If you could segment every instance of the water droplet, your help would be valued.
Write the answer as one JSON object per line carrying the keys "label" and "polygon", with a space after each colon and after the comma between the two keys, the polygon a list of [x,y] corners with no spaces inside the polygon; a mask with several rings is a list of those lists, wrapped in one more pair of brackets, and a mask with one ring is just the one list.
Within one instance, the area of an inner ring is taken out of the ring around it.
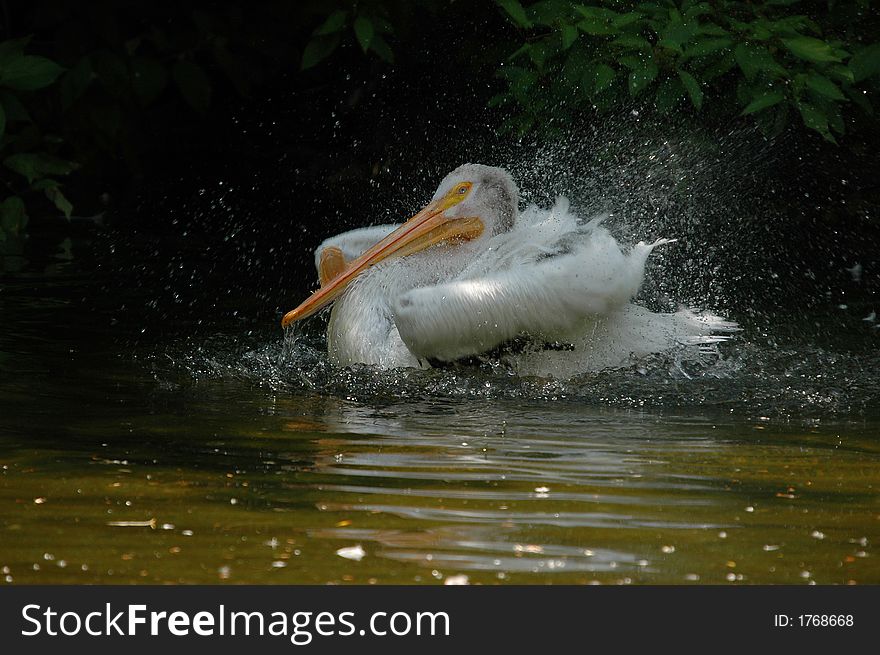
{"label": "water droplet", "polygon": [[360,561],[366,556],[366,552],[360,544],[353,546],[340,548],[336,552],[337,555],[346,559],[356,561]]}

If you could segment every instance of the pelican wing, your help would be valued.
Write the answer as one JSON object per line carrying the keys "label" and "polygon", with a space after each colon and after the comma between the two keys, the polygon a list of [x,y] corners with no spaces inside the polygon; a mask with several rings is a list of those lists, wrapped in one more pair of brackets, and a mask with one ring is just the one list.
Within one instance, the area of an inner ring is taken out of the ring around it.
{"label": "pelican wing", "polygon": [[403,341],[416,356],[449,361],[487,351],[510,339],[523,334],[548,340],[566,339],[581,333],[591,320],[625,306],[637,291],[643,278],[646,259],[654,247],[665,241],[648,244],[640,243],[625,254],[610,234],[595,220],[585,225],[572,223],[560,226],[569,215],[566,203],[554,217],[554,211],[541,222],[529,221],[528,211],[524,214],[526,221],[508,234],[498,235],[496,243],[451,282],[412,289],[396,299],[393,306],[394,320]]}
{"label": "pelican wing", "polygon": [[335,247],[341,250],[345,260],[349,262],[357,258],[365,251],[380,241],[386,236],[399,227],[399,224],[387,224],[356,229],[339,234],[329,238],[322,242],[315,252],[315,260],[316,268],[320,274],[321,252],[328,247]]}

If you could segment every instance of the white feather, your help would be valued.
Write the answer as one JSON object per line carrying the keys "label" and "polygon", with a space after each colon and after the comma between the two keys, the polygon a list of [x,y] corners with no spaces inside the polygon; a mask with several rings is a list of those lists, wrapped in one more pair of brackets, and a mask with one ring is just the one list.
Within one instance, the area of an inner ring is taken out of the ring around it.
{"label": "white feather", "polygon": [[[654,248],[670,240],[640,243],[625,252],[602,224],[603,215],[584,223],[572,212],[566,198],[559,198],[550,211],[532,205],[520,214],[512,228],[491,237],[478,248],[472,244],[433,247],[420,253],[378,264],[358,277],[334,305],[328,330],[329,357],[340,366],[366,362],[384,368],[425,366],[428,359],[448,361],[483,353],[521,334],[543,341],[563,341],[574,345],[574,351],[527,351],[510,359],[516,373],[564,378],[583,372],[626,365],[634,359],[680,346],[705,344],[724,339],[736,326],[710,314],[697,314],[687,309],[671,314],[658,314],[630,303],[643,280],[646,260]],[[352,231],[329,239],[322,244],[340,247],[348,260],[354,258],[398,226],[391,225]]]}
{"label": "white feather", "polygon": [[321,252],[328,247],[336,247],[340,249],[347,261],[352,261],[383,238],[399,227],[396,223],[360,228],[343,233],[327,239],[315,250],[315,261],[316,269],[320,270]]}
{"label": "white feather", "polygon": [[708,312],[698,313],[684,307],[676,313],[654,313],[643,307],[629,303],[619,310],[593,319],[584,325],[581,334],[573,342],[574,349],[570,351],[529,351],[510,357],[508,362],[518,375],[566,379],[581,373],[628,366],[649,355],[681,349],[696,349],[701,352],[711,345],[728,339],[730,333],[738,329],[736,325]]}
{"label": "white feather", "polygon": [[392,308],[400,336],[415,356],[449,361],[489,350],[510,339],[523,334],[548,340],[569,339],[581,333],[588,320],[621,309],[637,292],[643,278],[646,259],[658,242],[650,245],[641,243],[625,254],[601,223],[603,215],[583,225],[569,209],[568,202],[562,197],[550,211],[531,206],[521,215],[512,229],[492,238],[487,249],[449,282],[416,288],[392,299]]}

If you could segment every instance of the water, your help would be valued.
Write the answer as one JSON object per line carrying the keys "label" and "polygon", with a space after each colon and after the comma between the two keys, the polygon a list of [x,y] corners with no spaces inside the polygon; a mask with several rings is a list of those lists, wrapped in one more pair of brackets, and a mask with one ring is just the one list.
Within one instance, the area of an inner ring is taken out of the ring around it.
{"label": "water", "polygon": [[94,282],[71,278],[8,283],[0,294],[0,579],[10,583],[441,583],[448,580],[488,584],[515,583],[880,583],[877,543],[880,538],[880,394],[875,330],[860,306],[767,326],[751,325],[712,362],[698,365],[665,358],[568,382],[512,378],[502,367],[417,371],[334,370],[322,355],[318,326],[285,347],[274,316],[141,325],[137,310],[99,309],[81,299],[97,295]]}

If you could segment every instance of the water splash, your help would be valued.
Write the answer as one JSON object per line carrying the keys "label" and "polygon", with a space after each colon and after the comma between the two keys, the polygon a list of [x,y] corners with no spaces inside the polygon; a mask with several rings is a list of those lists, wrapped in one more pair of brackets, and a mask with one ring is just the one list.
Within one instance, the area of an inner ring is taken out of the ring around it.
{"label": "water splash", "polygon": [[[583,216],[609,210],[611,231],[624,243],[674,236],[680,240],[654,258],[638,301],[654,310],[674,311],[680,303],[716,311],[742,323],[746,331],[705,359],[666,355],[636,362],[627,368],[584,375],[568,381],[513,377],[501,361],[487,361],[476,367],[421,371],[377,371],[368,367],[334,368],[328,361],[318,324],[287,332],[281,342],[276,332],[256,333],[246,340],[223,329],[199,344],[190,339],[171,344],[147,355],[156,359],[161,376],[182,378],[182,383],[234,378],[291,395],[305,390],[379,404],[402,398],[477,400],[508,398],[668,411],[693,410],[809,420],[877,413],[880,408],[880,386],[874,373],[880,361],[875,343],[880,333],[868,319],[876,310],[870,300],[840,302],[813,274],[818,261],[840,262],[837,242],[814,237],[822,258],[794,252],[805,240],[787,238],[787,229],[799,230],[797,218],[808,202],[778,193],[778,164],[784,149],[744,127],[712,132],[690,125],[648,123],[632,112],[553,142],[493,144],[458,137],[449,141],[444,160],[411,169],[382,168],[374,182],[385,207],[371,207],[372,217],[362,214],[362,196],[338,197],[337,220],[320,223],[333,232],[398,219],[429,197],[440,177],[455,165],[473,159],[508,168],[520,186],[524,201],[547,205],[558,194],[568,195]],[[873,272],[868,264],[853,273],[855,260],[837,264],[849,294],[866,288]],[[391,161],[408,162],[411,142],[388,145]],[[274,253],[279,260],[301,254],[291,244]],[[327,234],[310,234],[315,245]]]}
{"label": "water splash", "polygon": [[232,379],[291,395],[310,392],[379,405],[405,400],[470,401],[513,399],[647,410],[721,412],[754,417],[807,421],[833,417],[862,417],[880,412],[880,381],[874,373],[880,365],[880,353],[864,348],[875,334],[863,327],[860,341],[844,330],[835,344],[804,344],[799,333],[788,336],[763,333],[753,327],[729,342],[715,345],[712,352],[679,351],[635,361],[629,367],[586,374],[564,381],[546,378],[514,376],[503,361],[487,359],[475,365],[457,365],[431,370],[401,369],[385,371],[366,366],[338,368],[328,361],[324,339],[315,332],[288,330],[281,339],[273,334],[253,334],[248,340],[232,334],[218,334],[199,344],[190,338],[162,347],[144,357],[158,363],[159,375],[174,379],[179,384]]}

